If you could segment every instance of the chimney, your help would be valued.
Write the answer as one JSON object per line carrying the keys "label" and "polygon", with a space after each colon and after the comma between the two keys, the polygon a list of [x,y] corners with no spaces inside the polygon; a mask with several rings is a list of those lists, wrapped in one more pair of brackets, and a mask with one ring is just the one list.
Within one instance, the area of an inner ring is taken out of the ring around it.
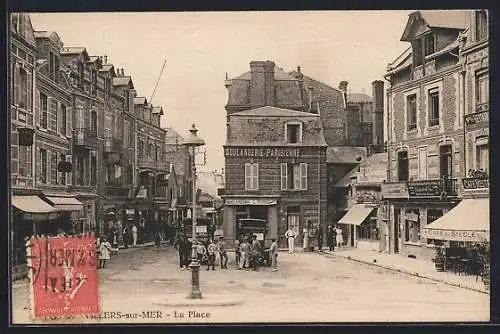
{"label": "chimney", "polygon": [[384,111],[384,82],[380,80],[372,81],[372,92],[373,100],[372,104],[373,120],[373,145],[376,145],[377,149],[377,152],[382,152],[384,140],[384,124],[383,117]]}
{"label": "chimney", "polygon": [[302,103],[303,111],[309,110],[307,109],[308,103],[305,99],[305,93],[304,84],[303,75],[301,71],[301,67],[299,66],[297,66],[297,74],[296,78],[298,79],[299,88],[301,101]]}
{"label": "chimney", "polygon": [[346,81],[341,81],[339,84],[339,89],[345,93],[347,94],[347,90],[348,82]]}
{"label": "chimney", "polygon": [[250,104],[252,108],[260,107],[268,105],[274,105],[274,71],[275,63],[271,61],[252,61],[250,64],[251,71],[250,90]]}
{"label": "chimney", "polygon": [[104,64],[107,64],[107,55],[104,55]]}

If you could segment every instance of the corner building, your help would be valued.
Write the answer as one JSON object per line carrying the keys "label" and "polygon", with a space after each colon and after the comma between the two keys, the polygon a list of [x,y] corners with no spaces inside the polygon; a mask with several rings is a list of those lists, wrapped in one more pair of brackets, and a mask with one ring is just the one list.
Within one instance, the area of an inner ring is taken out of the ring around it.
{"label": "corner building", "polygon": [[[278,73],[274,72],[275,67],[273,62],[251,62],[251,70],[246,97],[239,89],[233,90],[232,82],[226,82],[229,92],[229,103],[225,108],[228,112],[227,123],[227,141],[224,147],[226,179],[224,201],[224,235],[230,245],[241,234],[239,219],[244,218],[262,219],[266,221],[265,245],[269,246],[271,238],[277,238],[280,247],[286,247],[284,234],[288,227],[295,229],[299,236],[309,220],[314,228],[326,221],[326,144],[319,115],[276,106],[279,101],[274,91],[280,86],[275,81],[291,83],[289,87],[294,87],[295,79],[278,69]],[[295,107],[300,106],[300,93],[297,89],[296,94],[291,94],[297,96]],[[234,105],[237,97],[241,98],[240,105]],[[300,236],[297,240],[300,247],[302,240]]]}

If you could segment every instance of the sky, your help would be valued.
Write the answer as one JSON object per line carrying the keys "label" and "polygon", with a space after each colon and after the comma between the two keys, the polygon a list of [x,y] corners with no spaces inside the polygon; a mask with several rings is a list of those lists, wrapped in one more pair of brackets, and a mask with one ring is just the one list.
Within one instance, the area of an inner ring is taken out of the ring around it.
{"label": "sky", "polygon": [[225,106],[227,102],[227,91],[224,85],[226,72],[231,79],[249,70],[249,62],[253,60],[271,60],[288,72],[294,70],[299,66],[304,74],[336,88],[341,80],[349,81],[348,92],[371,94],[371,81],[382,79],[388,65],[410,45],[400,41],[410,11],[289,11],[283,12],[182,12],[116,13],[34,13],[30,14],[34,30],[56,31],[66,47],[75,46],[85,47],[91,56],[108,56],[108,62],[119,68],[124,68],[125,74],[131,76],[139,96],[145,96],[149,101],[165,60],[166,64],[151,103],[163,106],[165,114],[160,125],[171,127],[184,136],[194,122],[206,143],[207,164],[201,170],[219,170],[224,167],[223,146],[226,138]]}

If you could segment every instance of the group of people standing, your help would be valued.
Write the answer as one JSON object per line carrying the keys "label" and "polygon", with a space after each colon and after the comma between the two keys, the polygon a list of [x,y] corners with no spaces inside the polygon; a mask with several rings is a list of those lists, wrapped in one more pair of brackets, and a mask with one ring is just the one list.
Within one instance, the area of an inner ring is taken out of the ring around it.
{"label": "group of people standing", "polygon": [[[327,228],[326,235],[327,246],[331,252],[337,247],[339,248],[344,245],[344,240],[343,233],[344,233],[339,224],[335,225],[330,224]],[[288,228],[284,235],[287,240],[288,244],[288,251],[290,254],[295,252],[295,241],[298,237],[298,233],[292,228]],[[302,233],[303,241],[302,246],[304,250],[309,249],[309,238],[310,228],[304,228]],[[316,234],[317,234],[318,250],[322,252],[323,246],[323,229],[319,227]]]}

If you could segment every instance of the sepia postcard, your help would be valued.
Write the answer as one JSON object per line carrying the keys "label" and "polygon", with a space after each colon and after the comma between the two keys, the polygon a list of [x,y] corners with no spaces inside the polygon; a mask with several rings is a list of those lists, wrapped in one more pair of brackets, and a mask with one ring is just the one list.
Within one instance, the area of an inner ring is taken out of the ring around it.
{"label": "sepia postcard", "polygon": [[10,12],[9,56],[10,120],[10,245],[11,325],[110,324],[344,323],[431,322],[490,322],[489,14],[488,10],[412,10],[376,11],[127,12]]}

